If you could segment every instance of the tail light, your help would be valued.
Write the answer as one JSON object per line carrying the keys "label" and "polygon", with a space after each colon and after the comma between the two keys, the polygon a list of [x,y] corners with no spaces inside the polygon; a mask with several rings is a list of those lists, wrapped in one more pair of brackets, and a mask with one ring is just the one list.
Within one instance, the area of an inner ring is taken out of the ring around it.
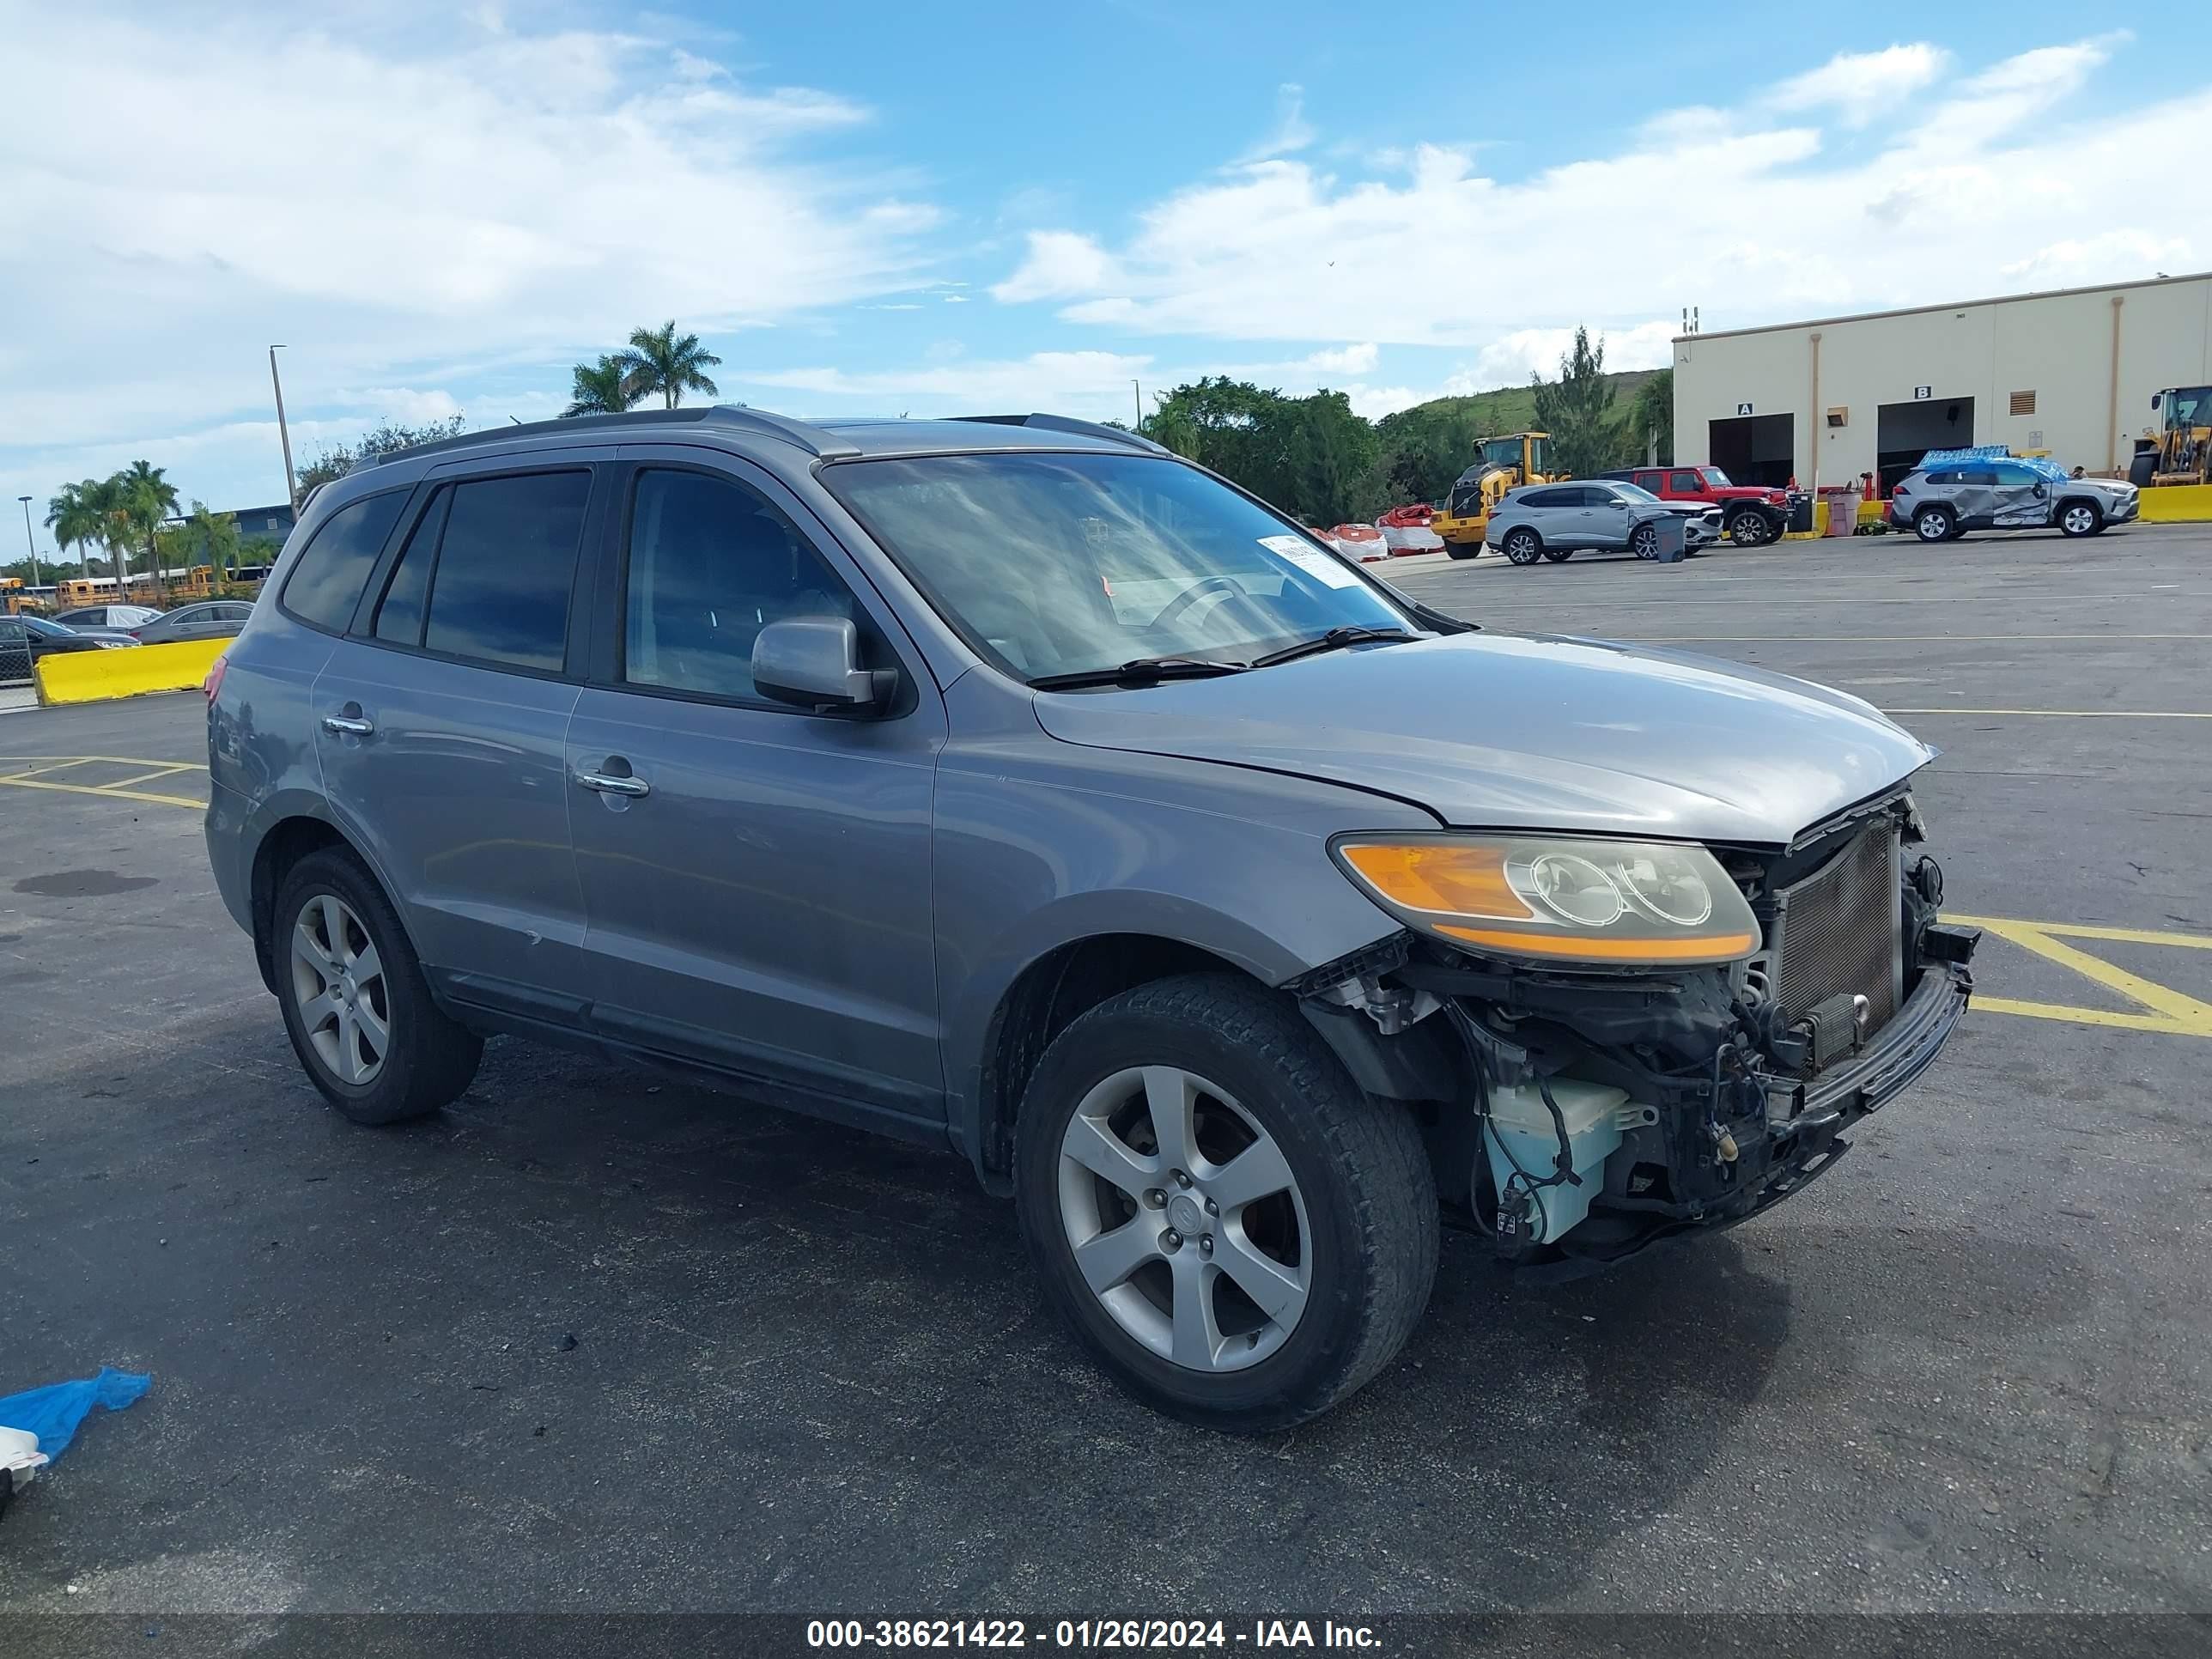
{"label": "tail light", "polygon": [[216,657],[204,679],[202,690],[209,703],[212,704],[219,694],[227,667],[227,655]]}

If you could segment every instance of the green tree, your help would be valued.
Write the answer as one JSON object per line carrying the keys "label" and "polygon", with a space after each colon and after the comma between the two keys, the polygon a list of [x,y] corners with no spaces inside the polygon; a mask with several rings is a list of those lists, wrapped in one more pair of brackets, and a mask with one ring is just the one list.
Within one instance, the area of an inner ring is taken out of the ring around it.
{"label": "green tree", "polygon": [[297,482],[302,500],[310,489],[343,476],[358,464],[401,449],[459,436],[466,429],[464,416],[459,414],[410,427],[386,419],[353,443],[325,447],[297,473]]}
{"label": "green tree", "polygon": [[696,333],[678,336],[672,319],[658,330],[639,328],[632,331],[628,347],[613,356],[627,377],[626,387],[634,402],[656,392],[663,396],[666,408],[678,407],[685,391],[694,392],[710,398],[719,395],[717,386],[703,371],[720,365],[721,360],[703,348]]}
{"label": "green tree", "polygon": [[1656,437],[1656,465],[1671,465],[1674,459],[1673,370],[1671,367],[1659,370],[1638,389],[1631,404],[1624,438],[1632,455],[1631,465],[1645,460],[1652,436]]}
{"label": "green tree", "polygon": [[1176,453],[1224,475],[1267,500],[1283,504],[1285,481],[1283,450],[1288,402],[1279,392],[1218,376],[1177,386],[1158,399],[1155,411],[1145,420],[1144,434]]}
{"label": "green tree", "polygon": [[1327,525],[1367,519],[1388,504],[1389,486],[1382,471],[1381,447],[1374,426],[1352,410],[1346,393],[1324,391],[1287,404],[1273,419],[1281,430],[1283,493],[1275,502],[1306,521]]}
{"label": "green tree", "polygon": [[1551,433],[1553,466],[1578,478],[1594,476],[1615,465],[1622,438],[1611,414],[1616,389],[1603,372],[1603,338],[1593,346],[1585,328],[1577,326],[1571,349],[1560,360],[1559,380],[1548,383],[1532,374],[1537,428]]}
{"label": "green tree", "polygon": [[572,402],[563,412],[563,417],[624,412],[634,406],[643,395],[643,388],[634,382],[631,371],[614,356],[602,354],[595,364],[577,363],[573,369]]}
{"label": "green tree", "polygon": [[105,573],[118,577],[118,588],[129,580],[128,550],[135,529],[132,503],[125,484],[125,475],[119,472],[102,480],[87,480],[79,487],[82,501],[95,524],[94,538],[110,556]]}
{"label": "green tree", "polygon": [[1386,416],[1376,427],[1384,472],[1393,495],[1401,501],[1443,501],[1458,477],[1474,459],[1476,444],[1491,433],[1475,399],[1440,399]]}
{"label": "green tree", "polygon": [[66,485],[49,501],[46,523],[55,538],[58,549],[65,554],[73,547],[78,550],[82,574],[88,580],[91,574],[89,549],[100,541],[103,525],[91,496],[97,487],[95,481],[88,480]]}
{"label": "green tree", "polygon": [[158,586],[164,583],[162,559],[155,538],[164,521],[176,512],[179,498],[175,488],[166,480],[165,471],[141,459],[115,475],[121,513],[133,536],[143,544],[149,556],[149,574]]}
{"label": "green tree", "polygon": [[234,514],[213,512],[202,501],[196,500],[191,503],[191,513],[184,527],[185,543],[197,562],[209,564],[212,568],[214,580],[219,583],[228,579],[228,572],[240,564],[240,537]]}

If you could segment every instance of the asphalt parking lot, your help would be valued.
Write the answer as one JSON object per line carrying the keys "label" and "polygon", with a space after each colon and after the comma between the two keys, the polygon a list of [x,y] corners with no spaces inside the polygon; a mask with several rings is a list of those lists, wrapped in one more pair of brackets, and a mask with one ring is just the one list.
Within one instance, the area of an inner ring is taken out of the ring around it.
{"label": "asphalt parking lot", "polygon": [[1759,1222],[1605,1278],[1541,1289],[1504,1275],[1479,1239],[1449,1237],[1430,1316],[1394,1370],[1319,1425],[1273,1440],[1228,1440],[1156,1418],[1107,1386],[1040,1308],[1012,1222],[955,1159],[770,1113],[684,1084],[500,1041],[463,1103],[429,1124],[381,1133],[349,1127],[307,1086],[206,870],[195,802],[206,787],[197,696],[0,718],[0,1393],[115,1364],[155,1374],[144,1401],[88,1425],[61,1468],[0,1522],[0,1606],[32,1611],[726,1610],[866,1613],[2212,1609],[2212,1110],[2203,1083],[2212,1045],[2212,531],[2142,528],[2078,544],[2045,537],[1796,544],[1682,563],[1398,561],[1388,573],[1422,599],[1498,625],[1665,641],[1838,684],[1886,708],[1945,750],[1920,792],[1955,913],[1998,921],[1976,966],[1983,1000],[1931,1075],[1862,1128],[1837,1171]]}

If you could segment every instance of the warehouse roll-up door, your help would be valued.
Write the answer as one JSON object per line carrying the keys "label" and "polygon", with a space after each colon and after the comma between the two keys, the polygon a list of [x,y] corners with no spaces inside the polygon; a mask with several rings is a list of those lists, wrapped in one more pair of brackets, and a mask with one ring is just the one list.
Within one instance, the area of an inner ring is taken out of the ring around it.
{"label": "warehouse roll-up door", "polygon": [[1877,459],[1881,494],[1886,497],[1899,482],[1917,466],[1923,455],[1929,450],[1972,447],[1974,443],[1975,398],[1933,397],[1908,402],[1881,404],[1877,411]]}
{"label": "warehouse roll-up door", "polygon": [[1794,415],[1785,413],[1711,420],[1707,461],[1724,471],[1734,483],[1779,487],[1788,485],[1794,469]]}

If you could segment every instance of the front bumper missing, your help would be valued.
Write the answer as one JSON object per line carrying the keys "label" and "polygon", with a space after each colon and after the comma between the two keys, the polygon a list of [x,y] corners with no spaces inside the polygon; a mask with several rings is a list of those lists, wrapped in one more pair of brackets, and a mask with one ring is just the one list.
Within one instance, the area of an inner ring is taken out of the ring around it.
{"label": "front bumper missing", "polygon": [[[1964,961],[1929,963],[1907,1000],[1865,1049],[1804,1080],[1763,1072],[1753,1073],[1767,1092],[1771,1159],[1758,1185],[1693,1216],[1648,1215],[1649,1225],[1631,1237],[1583,1243],[1571,1232],[1560,1242],[1556,1258],[1520,1264],[1519,1272],[1542,1279],[1574,1279],[1612,1267],[1665,1243],[1727,1231],[1767,1211],[1830,1170],[1851,1147],[1840,1133],[1904,1091],[1932,1065],[1970,1003],[1972,976]],[[1606,1212],[1601,1198],[1592,1207],[1593,1218]]]}

